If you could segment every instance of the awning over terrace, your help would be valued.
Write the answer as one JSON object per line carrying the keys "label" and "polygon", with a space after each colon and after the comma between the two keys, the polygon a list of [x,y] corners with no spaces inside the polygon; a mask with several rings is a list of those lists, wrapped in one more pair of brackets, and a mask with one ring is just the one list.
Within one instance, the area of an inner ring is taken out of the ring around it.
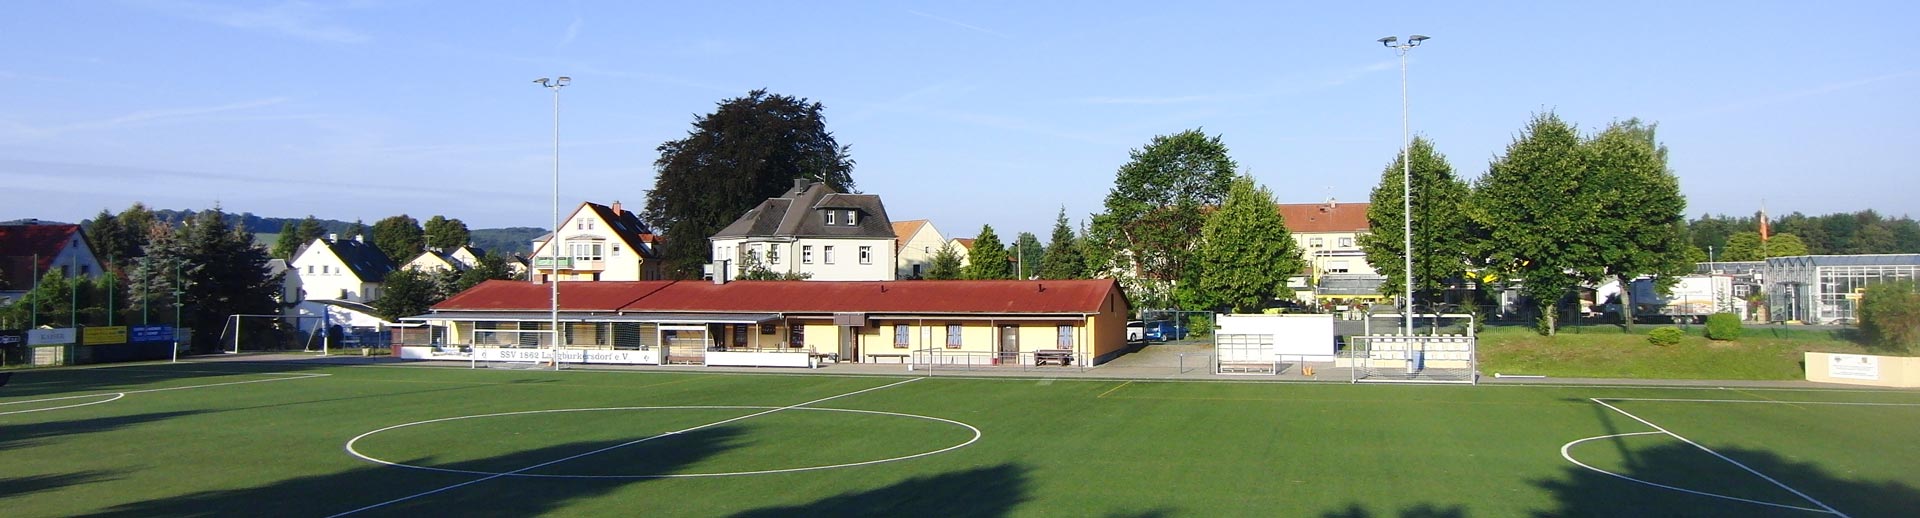
{"label": "awning over terrace", "polygon": [[[615,314],[571,314],[563,312],[559,315],[561,320],[571,322],[620,322],[686,324],[757,324],[781,321],[783,316],[777,313],[658,313],[654,312]],[[550,319],[549,313],[496,311],[492,312],[469,311],[439,312],[401,318],[402,321],[418,322],[433,321],[458,321],[463,322],[486,321],[546,321]]]}

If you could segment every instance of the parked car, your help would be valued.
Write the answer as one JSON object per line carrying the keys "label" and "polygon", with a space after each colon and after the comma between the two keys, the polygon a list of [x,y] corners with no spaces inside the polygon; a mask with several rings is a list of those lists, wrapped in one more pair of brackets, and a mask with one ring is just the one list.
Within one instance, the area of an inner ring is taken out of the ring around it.
{"label": "parked car", "polygon": [[1131,320],[1126,323],[1126,341],[1129,343],[1138,343],[1146,341],[1146,326],[1145,322],[1137,320]]}
{"label": "parked car", "polygon": [[1187,333],[1185,327],[1174,321],[1154,321],[1145,323],[1145,338],[1150,341],[1159,342],[1184,339]]}

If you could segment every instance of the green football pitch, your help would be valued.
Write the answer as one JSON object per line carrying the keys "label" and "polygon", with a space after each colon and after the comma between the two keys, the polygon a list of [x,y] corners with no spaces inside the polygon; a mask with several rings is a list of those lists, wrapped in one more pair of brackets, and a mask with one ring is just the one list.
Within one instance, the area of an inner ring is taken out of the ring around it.
{"label": "green football pitch", "polygon": [[0,513],[9,516],[857,516],[1302,516],[1357,517],[1572,516],[1914,516],[1920,503],[1920,391],[1553,386],[1427,386],[1069,379],[1004,379],[638,371],[546,371],[217,362],[20,371],[0,391]]}

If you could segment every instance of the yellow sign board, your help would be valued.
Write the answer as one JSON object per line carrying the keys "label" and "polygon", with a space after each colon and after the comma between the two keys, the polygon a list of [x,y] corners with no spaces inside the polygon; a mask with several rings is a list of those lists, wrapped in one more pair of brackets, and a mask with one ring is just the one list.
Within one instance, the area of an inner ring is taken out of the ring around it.
{"label": "yellow sign board", "polygon": [[83,328],[82,343],[87,345],[125,344],[128,340],[128,327],[124,326],[109,326]]}

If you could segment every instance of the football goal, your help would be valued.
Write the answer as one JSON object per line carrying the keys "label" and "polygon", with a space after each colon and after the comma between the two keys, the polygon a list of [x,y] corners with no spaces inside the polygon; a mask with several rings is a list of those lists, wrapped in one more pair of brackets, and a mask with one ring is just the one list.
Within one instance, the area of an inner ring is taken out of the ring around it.
{"label": "football goal", "polygon": [[219,342],[224,352],[237,354],[243,352],[308,352],[325,354],[328,348],[341,348],[344,344],[331,342],[324,317],[314,316],[262,315],[234,314],[229,316],[223,326]]}

